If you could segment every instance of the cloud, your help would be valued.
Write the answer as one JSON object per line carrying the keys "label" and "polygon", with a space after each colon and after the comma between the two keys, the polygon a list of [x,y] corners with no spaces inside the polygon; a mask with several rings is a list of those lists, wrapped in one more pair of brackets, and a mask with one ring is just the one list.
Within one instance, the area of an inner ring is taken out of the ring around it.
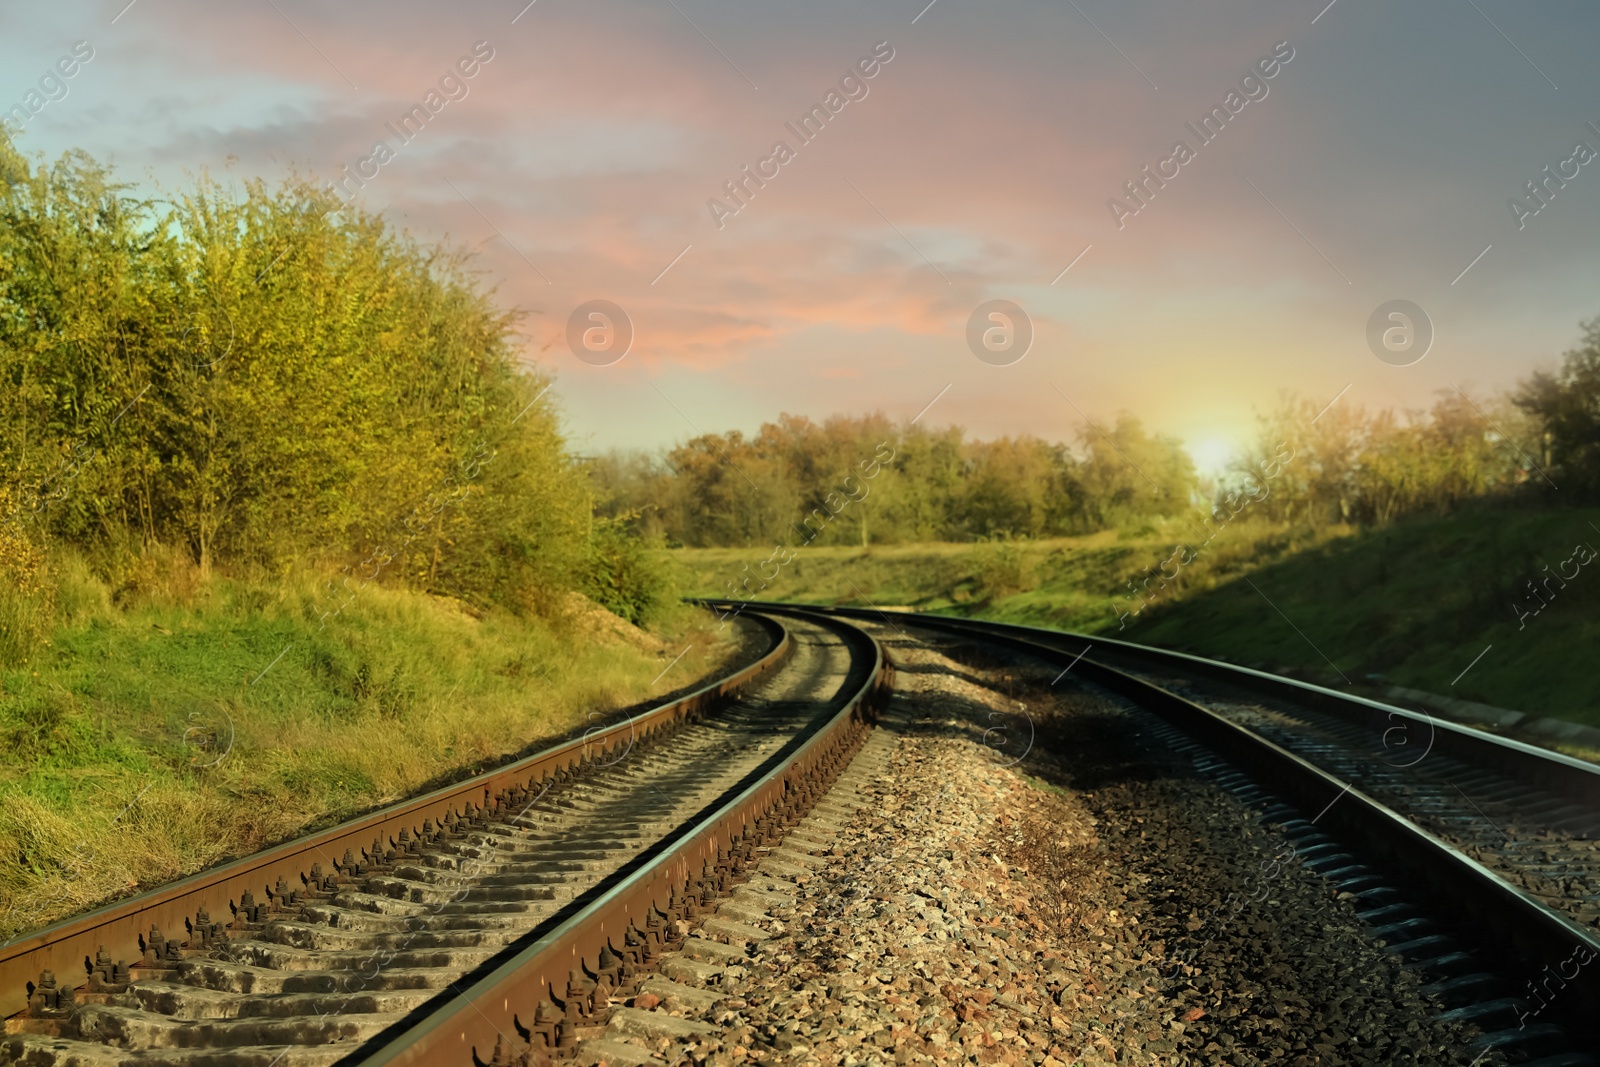
{"label": "cloud", "polygon": [[[1336,389],[1353,379],[1395,389],[1359,339],[1370,308],[1397,295],[1424,304],[1440,324],[1440,353],[1397,388],[1426,397],[1446,369],[1504,383],[1536,356],[1506,359],[1507,343],[1545,358],[1592,308],[1593,259],[1582,238],[1600,214],[1600,200],[1574,186],[1525,234],[1512,235],[1502,201],[1582,131],[1581,100],[1600,98],[1575,34],[1534,13],[1516,28],[1522,47],[1563,82],[1559,98],[1475,16],[1336,8],[1312,27],[1307,12],[1241,3],[1172,10],[1147,1],[1091,13],[1114,47],[1069,6],[1030,0],[997,10],[941,3],[921,19],[834,1],[773,10],[712,0],[537,5],[511,24],[522,3],[315,5],[306,0],[231,7],[167,0],[137,6],[94,41],[100,53],[50,127],[29,135],[41,147],[79,146],[172,185],[204,167],[244,175],[309,171],[327,178],[362,155],[480,39],[496,57],[364,190],[364,201],[420,235],[473,247],[504,300],[525,307],[535,348],[560,338],[570,309],[599,296],[627,307],[639,334],[625,371],[658,377],[812,372],[821,403],[848,374],[854,401],[929,394],[966,372],[981,376],[940,404],[978,423],[1024,416],[1048,427],[1053,394],[1006,399],[964,351],[961,335],[972,307],[997,295],[1023,303],[1040,327],[1038,352],[1023,363],[1081,376],[1089,410],[1138,405],[1178,413],[1198,387],[1240,412],[1284,386]],[[1283,39],[1297,55],[1257,100],[1120,231],[1105,204]],[[896,55],[792,162],[720,230],[705,206],[743,166],[761,160],[856,59],[887,38]],[[55,7],[0,54],[49,47],[69,23],[106,24],[98,7]],[[1491,241],[1496,248],[1459,287],[1449,279]]]}

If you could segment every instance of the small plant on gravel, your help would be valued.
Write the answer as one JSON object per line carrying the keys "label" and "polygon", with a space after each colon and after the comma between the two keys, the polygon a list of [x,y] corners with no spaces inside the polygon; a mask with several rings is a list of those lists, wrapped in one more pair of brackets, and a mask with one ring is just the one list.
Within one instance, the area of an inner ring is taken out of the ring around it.
{"label": "small plant on gravel", "polygon": [[1058,937],[1067,938],[1082,926],[1088,909],[1088,883],[1096,870],[1091,845],[1073,842],[1063,835],[1061,820],[1047,811],[1029,811],[997,829],[996,840],[997,852],[1008,865],[1025,870],[1037,891],[1033,903],[1036,915]]}

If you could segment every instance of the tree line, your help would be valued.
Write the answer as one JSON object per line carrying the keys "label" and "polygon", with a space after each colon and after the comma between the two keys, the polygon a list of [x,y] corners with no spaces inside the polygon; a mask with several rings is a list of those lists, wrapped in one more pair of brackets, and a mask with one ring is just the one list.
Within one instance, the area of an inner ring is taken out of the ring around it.
{"label": "tree line", "polygon": [[[1594,320],[1557,370],[1536,372],[1507,393],[1477,400],[1461,389],[1443,390],[1427,410],[1370,410],[1341,398],[1332,404],[1287,393],[1258,419],[1251,445],[1219,476],[1202,478],[1178,439],[1150,431],[1133,415],[1080,426],[1069,443],[1025,435],[978,441],[957,427],[938,429],[892,421],[882,415],[832,417],[822,422],[786,414],[750,436],[738,431],[701,435],[663,452],[615,451],[591,459],[601,513],[675,545],[695,547],[825,543],[858,545],[1070,536],[1173,519],[1239,514],[1243,503],[1256,518],[1306,525],[1382,526],[1412,514],[1444,512],[1471,501],[1518,496],[1570,505],[1600,502],[1600,319]],[[852,495],[844,480],[858,459],[872,456],[884,441],[892,447],[891,473]]]}
{"label": "tree line", "polygon": [[[749,437],[739,432],[701,435],[664,453],[612,452],[591,460],[604,514],[633,524],[671,544],[701,547],[821,542],[864,545],[913,541],[1057,536],[1157,517],[1187,506],[1197,483],[1193,464],[1176,439],[1148,433],[1135,417],[1120,417],[1113,426],[1084,430],[1076,448],[1031,437],[971,440],[959,429],[896,424],[881,415],[832,417],[821,423],[786,414]],[[853,475],[866,460],[884,468],[870,480]]]}
{"label": "tree line", "polygon": [[419,242],[303,179],[226,189],[205,178],[171,199],[139,195],[82,152],[36,164],[0,136],[0,461],[4,470],[0,572],[16,587],[39,568],[38,552],[78,550],[106,572],[158,545],[182,551],[200,568],[280,573],[296,561],[324,560],[359,581],[380,579],[523,610],[550,593],[579,587],[637,620],[667,592],[624,526],[594,518],[591,483],[566,445],[541,375],[520,363],[515,313],[498,309],[461,254]]}

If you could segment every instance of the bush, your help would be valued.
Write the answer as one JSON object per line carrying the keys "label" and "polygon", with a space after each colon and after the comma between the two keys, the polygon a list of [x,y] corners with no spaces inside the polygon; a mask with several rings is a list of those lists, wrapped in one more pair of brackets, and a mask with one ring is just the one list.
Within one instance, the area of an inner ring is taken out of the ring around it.
{"label": "bush", "polygon": [[1032,587],[1032,566],[1019,545],[1009,541],[997,540],[978,544],[970,552],[968,558],[975,584],[974,597],[980,601],[991,602],[1023,591]]}
{"label": "bush", "polygon": [[1074,842],[1064,835],[1062,812],[1048,809],[1044,811],[1026,811],[1015,821],[998,832],[995,845],[1008,864],[1026,870],[1038,891],[1031,900],[1036,913],[1058,937],[1067,938],[1082,934],[1082,924],[1089,911],[1090,889],[1098,868],[1092,844]]}
{"label": "bush", "polygon": [[90,564],[80,555],[69,550],[62,550],[52,554],[52,566],[55,586],[54,605],[55,622],[59,626],[70,626],[93,620],[107,620],[114,617],[114,611],[111,588],[95,574]]}
{"label": "bush", "polygon": [[[339,569],[326,598],[336,603],[374,582],[454,596],[475,605],[540,610],[584,586],[634,622],[657,614],[672,589],[647,549],[602,524],[591,547],[592,485],[567,448],[545,377],[524,367],[516,313],[497,307],[462,252],[425,245],[302,179],[228,189],[205,179],[165,200],[138,199],[81,152],[35,168],[0,138],[0,330],[0,462],[13,486],[28,487],[27,524],[52,551],[91,559],[121,609],[156,600],[186,605],[205,592],[213,571],[287,573],[297,559]],[[27,657],[49,619],[33,542],[13,531],[0,541],[0,658]],[[0,516],[20,512],[9,493]]]}
{"label": "bush", "polygon": [[590,553],[583,592],[610,611],[636,625],[642,626],[658,621],[677,603],[678,585],[660,541],[649,542],[631,533],[623,520],[596,520],[590,542]]}

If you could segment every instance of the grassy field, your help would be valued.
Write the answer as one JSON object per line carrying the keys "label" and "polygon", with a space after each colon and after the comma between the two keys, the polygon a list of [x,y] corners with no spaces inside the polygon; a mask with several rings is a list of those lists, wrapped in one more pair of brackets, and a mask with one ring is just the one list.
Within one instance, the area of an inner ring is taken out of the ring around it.
{"label": "grassy field", "polygon": [[[1365,532],[1339,528],[1313,533],[1239,519],[1199,549],[1193,528],[1178,526],[1038,542],[910,545],[873,548],[807,547],[765,587],[755,578],[748,584],[758,597],[806,602],[906,607],[1098,633],[1291,672],[1329,685],[1362,684],[1375,674],[1391,683],[1600,726],[1592,669],[1600,634],[1600,566],[1580,567],[1570,581],[1544,584],[1583,541],[1600,548],[1600,511],[1483,509]],[[768,550],[682,550],[677,554],[699,595],[728,596],[728,583],[756,574]],[[1176,577],[1135,616],[1128,585],[1163,571]],[[1511,605],[1538,606],[1525,583],[1538,579],[1549,605],[1520,621]],[[1171,552],[1185,541],[1198,550],[1185,565]]]}
{"label": "grassy field", "polygon": [[[754,597],[831,604],[864,604],[981,616],[1090,632],[1118,629],[1117,604],[1130,611],[1128,581],[1146,578],[1145,568],[1158,568],[1179,540],[1196,537],[1192,529],[1171,523],[1132,531],[1106,531],[1088,537],[974,544],[934,543],[861,548],[822,546],[805,548],[762,589],[759,565],[771,552],[751,549],[688,549],[674,554],[686,572],[685,589],[694,595],[727,597],[730,582],[746,582]],[[1259,564],[1341,536],[1341,530],[1318,535],[1291,532],[1284,528],[1239,523],[1225,528],[1155,604],[1199,595]],[[1131,635],[1156,608],[1152,606],[1126,624]]]}
{"label": "grassy field", "polygon": [[[265,585],[229,580],[199,581],[179,567],[151,577],[144,588],[118,596],[70,560],[59,575],[56,632],[29,663],[0,673],[0,939],[465,775],[620,707],[679,687],[719,665],[731,651],[699,613],[687,609],[659,636],[645,633],[575,597],[547,618],[477,617],[458,602],[368,585],[335,616],[324,579]],[[657,681],[674,656],[688,644],[690,651]]]}

